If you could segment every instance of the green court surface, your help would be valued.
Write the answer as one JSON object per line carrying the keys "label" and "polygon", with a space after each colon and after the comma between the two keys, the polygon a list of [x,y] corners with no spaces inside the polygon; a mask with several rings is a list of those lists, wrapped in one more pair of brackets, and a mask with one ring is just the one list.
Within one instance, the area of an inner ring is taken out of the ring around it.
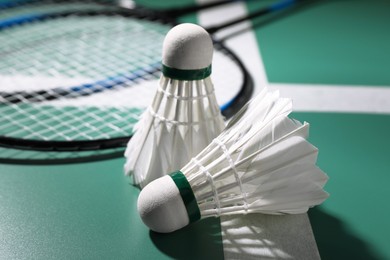
{"label": "green court surface", "polygon": [[202,259],[213,256],[217,259],[223,256],[219,231],[219,221],[215,219],[205,221],[170,235],[162,235],[150,232],[140,219],[136,210],[136,202],[139,190],[131,185],[128,178],[123,175],[122,166],[125,161],[121,158],[101,162],[33,167],[28,165],[21,166],[9,165],[1,165],[0,197],[2,201],[0,205],[0,259],[145,259],[184,258],[188,255],[194,259]]}
{"label": "green court surface", "polygon": [[309,211],[309,215],[319,250],[322,259],[388,259],[390,255],[387,236],[390,229],[387,221],[390,217],[390,210],[387,202],[389,195],[388,185],[390,176],[389,170],[390,166],[388,149],[390,142],[388,135],[390,131],[390,117],[386,115],[376,115],[321,113],[295,113],[294,117],[301,120],[306,120],[311,123],[311,135],[310,140],[320,149],[318,165],[329,175],[330,179],[326,186],[326,190],[331,194],[327,201],[322,205]]}
{"label": "green court surface", "polygon": [[[136,202],[139,190],[131,185],[131,180],[123,175],[124,158],[69,164],[35,165],[0,164],[0,259],[222,259],[224,255],[223,239],[219,219],[215,218],[204,220],[172,234],[164,235],[151,232],[142,223],[136,211]],[[390,196],[390,160],[389,151],[390,115],[386,113],[374,113],[370,111],[360,113],[319,111],[296,111],[291,115],[297,120],[310,122],[310,141],[319,148],[318,164],[330,177],[325,189],[331,194],[328,200],[320,206],[309,210],[309,217],[321,259],[390,259],[388,236],[390,232],[390,208],[388,200]],[[340,88],[347,86],[381,88],[386,92],[390,86],[390,35],[388,31],[390,2],[386,1],[319,1],[295,11],[253,21],[254,31],[269,82],[288,84],[322,84]],[[246,7],[250,10],[275,1],[249,1]],[[157,6],[159,1],[151,1],[148,5]],[[349,96],[342,96],[338,102],[346,101]],[[389,99],[386,108],[389,112],[390,103]],[[186,17],[190,22],[195,17]],[[371,102],[365,98],[362,102]],[[265,259],[280,259],[269,257]]]}
{"label": "green court surface", "polygon": [[[320,149],[318,165],[331,177],[325,188],[331,195],[323,205],[309,211],[309,215],[319,251],[322,259],[390,259],[387,235],[390,231],[390,207],[388,201],[390,194],[388,186],[390,179],[390,166],[388,149],[390,145],[390,116],[374,114],[328,113],[307,113],[297,112],[292,115],[301,121],[311,122],[311,141]],[[259,27],[255,32],[260,45],[265,68],[270,82],[348,85],[366,85],[386,88],[390,87],[390,34],[386,32],[390,17],[386,14],[390,7],[389,1],[319,1],[311,6],[261,25],[262,21],[258,21]],[[390,107],[390,99],[386,105]]]}
{"label": "green court surface", "polygon": [[[390,86],[390,54],[389,50],[390,42],[390,35],[387,31],[387,26],[390,22],[390,18],[387,14],[390,7],[390,3],[386,1],[329,0],[331,1],[314,1],[311,5],[303,7],[295,11],[277,15],[270,19],[260,19],[254,22],[256,36],[261,46],[262,56],[270,83],[271,82],[332,84]],[[251,5],[255,5],[256,1],[250,1]]]}

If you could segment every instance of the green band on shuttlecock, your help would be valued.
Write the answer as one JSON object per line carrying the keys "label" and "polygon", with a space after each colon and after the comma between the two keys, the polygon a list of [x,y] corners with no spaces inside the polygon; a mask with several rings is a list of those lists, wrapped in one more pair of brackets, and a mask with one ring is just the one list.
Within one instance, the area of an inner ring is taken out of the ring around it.
{"label": "green band on shuttlecock", "polygon": [[163,64],[162,67],[162,72],[164,76],[172,79],[183,80],[200,80],[209,77],[211,74],[211,65],[205,68],[194,70],[184,70],[172,68],[168,67]]}
{"label": "green band on shuttlecock", "polygon": [[196,221],[200,219],[201,217],[200,211],[194,194],[190,185],[184,174],[180,171],[178,171],[170,174],[171,177],[175,183],[179,190],[181,196],[185,205],[190,222],[191,223]]}

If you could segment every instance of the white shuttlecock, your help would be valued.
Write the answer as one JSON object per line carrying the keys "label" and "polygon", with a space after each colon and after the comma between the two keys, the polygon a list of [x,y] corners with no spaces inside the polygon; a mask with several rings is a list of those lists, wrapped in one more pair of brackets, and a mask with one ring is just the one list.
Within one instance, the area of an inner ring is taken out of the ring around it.
{"label": "white shuttlecock", "polygon": [[138,204],[138,211],[145,224],[154,231],[165,233],[177,230],[201,218],[232,214],[260,213],[269,214],[293,214],[304,213],[311,207],[322,203],[329,195],[322,189],[328,178],[316,165],[318,150],[306,140],[309,127],[308,123],[303,124],[287,117],[292,109],[291,99],[279,98],[279,92],[270,93],[264,90],[233,117],[224,131],[203,150],[179,171],[155,180],[144,188],[139,195]]}
{"label": "white shuttlecock", "polygon": [[164,41],[162,62],[163,66],[159,87],[151,105],[143,114],[135,128],[136,132],[128,144],[125,154],[127,161],[124,168],[126,175],[133,174],[134,183],[142,188],[151,181],[183,166],[194,156],[207,146],[225,127],[223,119],[215,97],[213,84],[210,78],[213,49],[213,44],[210,36],[203,28],[197,25],[187,23],[176,26],[169,31]]}

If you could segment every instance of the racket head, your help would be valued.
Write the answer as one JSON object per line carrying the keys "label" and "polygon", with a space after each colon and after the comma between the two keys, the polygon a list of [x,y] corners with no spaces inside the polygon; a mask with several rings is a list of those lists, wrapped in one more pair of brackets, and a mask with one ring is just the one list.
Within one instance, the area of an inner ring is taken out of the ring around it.
{"label": "racket head", "polygon": [[41,13],[47,13],[64,12],[71,11],[94,10],[98,11],[111,10],[116,10],[120,6],[123,1],[111,0],[0,0],[0,19],[3,20],[21,16],[26,15]]}
{"label": "racket head", "polygon": [[[131,11],[115,10],[116,11],[89,10],[48,13],[45,17],[3,27],[0,31],[0,39],[4,39],[5,44],[0,48],[0,53],[6,54],[4,59],[0,62],[0,110],[6,122],[0,129],[0,146],[16,149],[49,151],[53,153],[92,150],[111,150],[124,146],[133,133],[133,127],[143,110],[150,102],[158,85],[158,79],[160,75],[161,46],[166,33],[176,22],[156,15],[151,16],[135,10]],[[248,100],[253,90],[253,82],[243,65],[235,55],[220,42],[215,42],[215,51],[213,63],[213,79],[217,98],[225,116],[230,117]],[[226,69],[226,64],[233,66],[233,72]],[[137,35],[143,37],[141,42],[136,41]],[[23,61],[19,64],[12,64],[12,60]],[[50,35],[48,30],[53,30],[54,34]],[[35,38],[28,38],[32,32]]]}

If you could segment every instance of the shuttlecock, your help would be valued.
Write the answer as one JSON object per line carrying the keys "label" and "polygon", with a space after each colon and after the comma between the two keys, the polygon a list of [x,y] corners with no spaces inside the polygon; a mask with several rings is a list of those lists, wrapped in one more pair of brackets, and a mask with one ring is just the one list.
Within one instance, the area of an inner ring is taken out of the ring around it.
{"label": "shuttlecock", "polygon": [[328,178],[316,165],[318,150],[306,140],[308,134],[309,124],[303,124],[287,117],[292,109],[291,99],[279,98],[279,92],[270,93],[264,90],[233,117],[224,131],[203,150],[179,171],[153,181],[141,191],[138,201],[138,211],[144,223],[152,230],[164,233],[175,231],[201,218],[231,214],[261,213],[268,214],[293,214],[304,213],[311,207],[322,203],[329,195],[322,189]]}
{"label": "shuttlecock", "polygon": [[129,142],[125,154],[127,161],[124,168],[127,175],[133,174],[134,183],[142,188],[148,183],[172,171],[180,168],[210,143],[225,127],[224,121],[217,103],[212,82],[210,78],[213,49],[213,44],[210,36],[203,28],[197,25],[187,23],[176,26],[169,31],[164,41],[162,59],[163,68],[159,86],[152,103],[144,113],[135,128],[135,134]]}

